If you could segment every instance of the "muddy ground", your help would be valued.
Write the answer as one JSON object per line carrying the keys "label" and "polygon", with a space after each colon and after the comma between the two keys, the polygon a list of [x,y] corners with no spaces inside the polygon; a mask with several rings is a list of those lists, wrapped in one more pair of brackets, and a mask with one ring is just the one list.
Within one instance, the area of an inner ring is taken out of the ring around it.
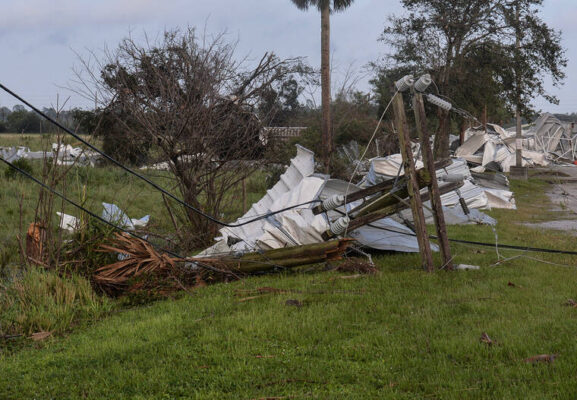
{"label": "muddy ground", "polygon": [[558,212],[559,219],[537,223],[530,223],[526,225],[542,229],[549,229],[567,231],[577,236],[577,167],[566,167],[556,166],[540,171],[536,171],[531,175],[545,180],[552,184],[547,194],[553,206],[552,211]]}

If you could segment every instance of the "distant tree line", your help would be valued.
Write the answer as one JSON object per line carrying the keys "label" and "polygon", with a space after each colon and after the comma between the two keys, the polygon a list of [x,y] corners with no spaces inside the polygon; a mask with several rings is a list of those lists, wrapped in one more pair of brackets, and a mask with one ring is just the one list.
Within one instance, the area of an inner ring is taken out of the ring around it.
{"label": "distant tree line", "polygon": [[[52,133],[56,132],[57,128],[33,111],[29,111],[22,105],[15,105],[11,109],[5,106],[0,107],[0,133]],[[43,107],[42,112],[52,118],[57,120],[66,127],[75,130],[78,126],[78,115],[83,111],[79,109],[75,109],[57,112],[54,108]]]}

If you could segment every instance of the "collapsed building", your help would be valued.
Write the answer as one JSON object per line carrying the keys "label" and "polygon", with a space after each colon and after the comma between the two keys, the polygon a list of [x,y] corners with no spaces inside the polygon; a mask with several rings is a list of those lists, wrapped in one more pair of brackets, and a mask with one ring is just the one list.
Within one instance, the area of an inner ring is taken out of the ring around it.
{"label": "collapsed building", "polygon": [[[522,148],[522,166],[547,166],[551,163],[571,163],[576,159],[577,149],[577,136],[573,136],[571,129],[550,113],[544,113],[534,123],[522,130],[522,138],[519,142]],[[485,130],[484,126],[466,130],[464,143],[456,149],[455,156],[463,158],[475,166],[471,171],[478,172],[489,170],[509,172],[511,166],[516,164],[516,153],[517,145],[516,132],[512,130],[506,130],[496,124],[487,124]]]}

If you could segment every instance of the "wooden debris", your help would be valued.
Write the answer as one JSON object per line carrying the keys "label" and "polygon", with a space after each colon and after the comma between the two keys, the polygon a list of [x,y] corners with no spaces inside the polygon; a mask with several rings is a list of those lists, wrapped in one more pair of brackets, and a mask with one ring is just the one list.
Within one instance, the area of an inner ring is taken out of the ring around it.
{"label": "wooden debris", "polygon": [[558,354],[541,354],[524,359],[523,361],[527,363],[531,363],[544,362],[553,363],[554,361],[558,356]]}
{"label": "wooden debris", "polygon": [[33,340],[34,341],[40,341],[44,340],[48,338],[52,335],[52,333],[48,331],[40,331],[42,332],[37,332],[32,334],[29,338]]}
{"label": "wooden debris", "polygon": [[311,264],[321,263],[340,260],[345,252],[352,244],[355,240],[346,238],[338,240],[284,248],[266,251],[261,253],[249,253],[238,257],[228,256],[224,256],[216,258],[189,258],[187,261],[199,263],[199,266],[205,265],[212,266],[236,273],[242,274],[267,271],[279,268],[289,268]]}
{"label": "wooden debris", "polygon": [[31,223],[27,231],[26,238],[26,255],[28,260],[35,264],[43,265],[45,242],[46,242],[47,234],[45,226],[39,223]]}
{"label": "wooden debris", "polygon": [[257,296],[251,296],[242,298],[237,300],[237,302],[241,303],[257,299],[263,297],[263,295],[259,295]]}
{"label": "wooden debris", "polygon": [[421,256],[422,265],[425,270],[429,272],[433,271],[434,267],[429,239],[423,209],[423,201],[420,194],[414,159],[412,151],[409,130],[405,110],[402,93],[397,92],[393,97],[392,101],[395,127],[398,133],[399,140],[399,144],[403,161],[403,166],[407,180],[407,193],[410,200],[410,206],[412,213],[416,236],[419,246],[419,252]]}
{"label": "wooden debris", "polygon": [[[230,278],[237,279],[242,275],[273,270],[280,268],[289,268],[305,265],[340,260],[345,252],[354,241],[353,239],[343,239],[306,245],[245,254],[239,257],[228,255],[219,257],[201,258],[190,257],[185,259],[173,257],[158,252],[146,241],[123,234],[116,234],[112,242],[101,246],[100,251],[117,254],[121,254],[123,259],[114,263],[98,268],[93,275],[93,282],[108,292],[134,289],[139,290],[148,287],[141,282],[134,282],[135,278],[146,278],[151,277],[158,280],[159,284],[167,281],[171,282],[171,287],[182,289],[183,285],[176,277],[184,276],[187,282],[194,286],[195,284],[204,285],[206,281],[225,280]],[[195,264],[198,268],[185,268],[181,266],[185,263]]]}
{"label": "wooden debris", "polygon": [[488,345],[488,346],[492,346],[495,342],[490,338],[486,332],[482,332],[480,339],[479,339],[481,343],[484,343]]}

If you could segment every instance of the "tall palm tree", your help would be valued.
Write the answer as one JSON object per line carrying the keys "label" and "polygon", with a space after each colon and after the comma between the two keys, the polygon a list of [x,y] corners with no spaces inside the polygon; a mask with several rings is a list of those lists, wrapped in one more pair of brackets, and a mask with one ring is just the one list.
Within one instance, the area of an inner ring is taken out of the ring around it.
{"label": "tall palm tree", "polygon": [[330,16],[331,12],[344,10],[352,4],[354,0],[291,0],[299,9],[306,10],[310,7],[315,7],[321,12],[321,68],[322,106],[322,124],[321,128],[323,155],[323,163],[326,174],[328,173],[331,154],[333,149],[333,143],[331,126],[330,105],[331,100],[330,77]]}

